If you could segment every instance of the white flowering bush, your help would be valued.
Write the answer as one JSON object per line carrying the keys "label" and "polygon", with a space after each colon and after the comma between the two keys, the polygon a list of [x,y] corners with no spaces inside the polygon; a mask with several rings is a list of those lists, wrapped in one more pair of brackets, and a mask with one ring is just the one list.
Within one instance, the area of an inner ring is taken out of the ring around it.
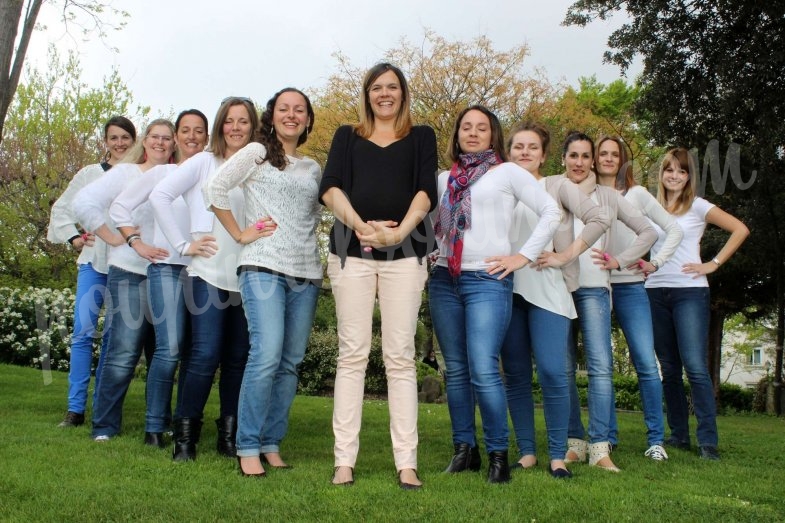
{"label": "white flowering bush", "polygon": [[[70,344],[73,327],[74,292],[70,289],[58,290],[39,288],[15,289],[0,287],[0,361],[23,366],[65,371],[69,370]],[[93,355],[96,362],[100,349],[100,337],[95,337],[93,344]],[[103,318],[100,319],[98,332],[101,333]]]}

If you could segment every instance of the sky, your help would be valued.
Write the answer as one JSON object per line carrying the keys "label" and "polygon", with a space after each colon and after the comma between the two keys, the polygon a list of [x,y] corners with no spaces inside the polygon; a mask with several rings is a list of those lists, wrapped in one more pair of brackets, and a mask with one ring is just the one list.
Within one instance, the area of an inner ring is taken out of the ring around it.
{"label": "sky", "polygon": [[[526,70],[543,69],[550,80],[577,86],[579,78],[594,75],[605,84],[621,77],[617,66],[602,63],[610,33],[625,21],[621,13],[608,21],[597,21],[584,28],[560,26],[571,0],[538,1],[524,0],[398,0],[394,2],[373,2],[366,0],[298,0],[294,1],[220,0],[134,0],[130,2],[113,1],[131,15],[124,30],[108,32],[103,41],[94,34],[86,43],[78,33],[65,34],[56,7],[45,2],[38,20],[47,28],[34,34],[28,53],[28,64],[45,68],[47,47],[52,42],[64,56],[67,49],[77,49],[85,82],[91,87],[100,87],[114,66],[133,94],[135,104],[151,106],[151,117],[172,115],[187,107],[201,109],[211,120],[222,99],[228,96],[247,96],[262,104],[281,87],[294,86],[306,91],[324,85],[338,64],[332,55],[337,50],[350,58],[352,64],[361,68],[371,67],[404,38],[413,43],[421,43],[426,28],[449,40],[469,41],[483,34],[490,38],[499,52],[526,43],[531,51],[525,63]],[[627,74],[630,81],[641,69],[636,63]]]}

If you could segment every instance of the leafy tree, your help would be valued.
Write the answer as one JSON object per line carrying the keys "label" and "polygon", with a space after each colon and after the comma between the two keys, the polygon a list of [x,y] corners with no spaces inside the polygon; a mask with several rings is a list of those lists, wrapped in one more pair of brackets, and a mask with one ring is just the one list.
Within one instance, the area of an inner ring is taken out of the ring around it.
{"label": "leafy tree", "polygon": [[64,63],[52,47],[47,68],[43,73],[35,69],[28,72],[29,82],[19,86],[15,100],[8,113],[5,139],[0,145],[0,260],[1,284],[14,286],[25,285],[55,287],[70,286],[75,280],[74,252],[65,246],[46,242],[46,231],[51,206],[63,191],[75,173],[85,165],[101,161],[103,123],[112,116],[120,114],[133,118],[147,114],[148,108],[132,108],[132,96],[116,71],[106,78],[101,89],[90,88],[79,81],[81,72],[78,61],[72,53]]}
{"label": "leafy tree", "polygon": [[[111,7],[111,2],[103,2],[95,0],[85,0],[81,1],[71,0],[50,1],[40,0],[3,0],[0,4],[0,142],[3,138],[3,129],[7,114],[20,79],[25,57],[42,5],[46,3],[62,5],[62,20],[67,33],[74,24],[83,34],[98,32],[99,36],[103,37],[108,26],[101,16],[108,10],[124,19],[128,14]],[[125,24],[121,22],[118,26],[111,26],[119,29]]]}
{"label": "leafy tree", "polygon": [[[785,335],[785,233],[785,163],[782,149],[785,139],[785,49],[785,1],[762,2],[693,0],[680,2],[668,0],[578,0],[568,10],[564,24],[586,25],[596,19],[604,20],[623,9],[630,20],[610,35],[605,60],[626,70],[637,55],[643,57],[642,92],[635,111],[645,121],[654,140],[660,144],[678,144],[693,148],[701,154],[705,191],[711,200],[744,220],[753,232],[742,252],[712,278],[713,309],[710,330],[710,358],[716,386],[718,382],[723,319],[734,312],[752,310],[758,315],[775,310],[777,319],[777,348],[776,381],[782,382],[782,348]],[[704,243],[705,255],[711,258],[726,235],[709,230]]]}

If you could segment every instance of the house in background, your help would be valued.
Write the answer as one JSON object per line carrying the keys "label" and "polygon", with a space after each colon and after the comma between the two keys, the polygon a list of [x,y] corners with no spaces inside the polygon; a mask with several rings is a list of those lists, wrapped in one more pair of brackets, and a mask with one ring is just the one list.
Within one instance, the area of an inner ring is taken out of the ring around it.
{"label": "house in background", "polygon": [[729,329],[727,323],[723,339],[722,348],[722,355],[720,373],[721,383],[730,383],[746,388],[755,388],[762,378],[770,376],[771,370],[775,364],[775,356],[773,344],[764,333],[752,332],[745,328]]}

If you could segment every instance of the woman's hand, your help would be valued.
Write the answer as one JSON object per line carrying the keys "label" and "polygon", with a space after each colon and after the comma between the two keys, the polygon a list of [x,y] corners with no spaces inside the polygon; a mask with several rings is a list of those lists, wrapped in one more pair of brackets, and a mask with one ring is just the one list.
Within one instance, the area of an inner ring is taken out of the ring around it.
{"label": "woman's hand", "polygon": [[596,248],[592,248],[591,256],[594,264],[598,265],[602,270],[609,270],[618,269],[621,267],[619,262],[613,256],[608,253]]}
{"label": "woman's hand", "polygon": [[569,260],[569,256],[567,252],[557,253],[550,251],[543,251],[534,263],[536,270],[540,271],[545,268],[562,268]]}
{"label": "woman's hand", "polygon": [[209,258],[216,254],[218,250],[218,246],[216,242],[216,238],[210,235],[206,235],[199,239],[191,242],[188,248],[184,254],[188,256],[201,256],[207,258]]}
{"label": "woman's hand", "polygon": [[131,246],[137,253],[141,257],[152,263],[155,263],[168,257],[170,253],[165,249],[156,247],[146,244],[140,239],[131,242]]}
{"label": "woman's hand", "polygon": [[358,238],[364,247],[380,248],[387,247],[399,244],[402,240],[400,233],[397,227],[398,223],[394,221],[388,220],[386,221],[369,221],[365,224],[371,227],[369,229],[365,227],[356,229],[356,233]]}
{"label": "woman's hand", "polygon": [[498,275],[497,279],[501,280],[513,272],[527,265],[531,261],[520,254],[517,254],[509,256],[495,256],[487,258],[484,261],[493,265],[485,271],[492,275]]}
{"label": "woman's hand", "polygon": [[702,276],[710,274],[716,271],[720,267],[712,261],[709,262],[701,263],[687,263],[682,266],[682,273],[689,274],[694,274],[693,279],[699,278]]}
{"label": "woman's hand", "polygon": [[272,236],[277,229],[277,225],[270,216],[259,218],[256,223],[248,227],[242,231],[238,240],[238,243],[245,245],[249,244],[261,238]]}

